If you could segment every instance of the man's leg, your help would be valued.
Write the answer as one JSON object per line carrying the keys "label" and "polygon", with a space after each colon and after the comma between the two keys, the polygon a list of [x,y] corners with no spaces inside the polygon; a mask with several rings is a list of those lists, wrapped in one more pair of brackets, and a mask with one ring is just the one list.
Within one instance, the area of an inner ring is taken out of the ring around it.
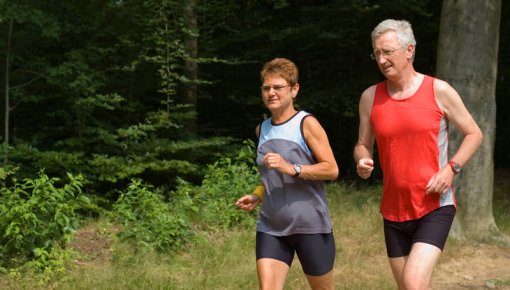
{"label": "man's leg", "polygon": [[431,289],[431,283],[433,271],[441,255],[441,250],[435,246],[424,243],[414,243],[409,256],[394,258],[389,258],[390,265],[399,290],[412,290],[417,289],[422,290],[427,289]]}
{"label": "man's leg", "polygon": [[454,205],[449,205],[437,209],[419,219],[419,223],[413,236],[413,244],[408,258],[405,264],[403,275],[403,280],[408,290],[419,289],[431,289],[431,283],[433,271],[438,262],[448,236],[456,211]]}
{"label": "man's leg", "polygon": [[410,254],[412,246],[412,233],[414,230],[416,223],[415,221],[399,222],[395,222],[387,220],[384,220],[384,231],[387,254],[389,259],[389,263],[395,280],[399,290],[405,290],[405,287],[403,277],[404,270],[409,253]]}
{"label": "man's leg", "polygon": [[438,262],[442,251],[437,247],[430,244],[417,242],[413,246],[405,264],[403,275],[403,281],[407,290],[418,290],[432,289],[431,286],[432,276],[434,269]]}
{"label": "man's leg", "polygon": [[389,258],[389,261],[390,265],[394,278],[397,283],[398,289],[401,290],[405,290],[405,286],[404,284],[403,277],[404,269],[408,255],[403,257]]}

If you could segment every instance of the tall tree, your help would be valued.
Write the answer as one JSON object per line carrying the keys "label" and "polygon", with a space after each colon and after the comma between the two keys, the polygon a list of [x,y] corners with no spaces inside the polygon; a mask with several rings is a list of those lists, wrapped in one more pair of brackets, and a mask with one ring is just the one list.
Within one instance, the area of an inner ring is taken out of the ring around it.
{"label": "tall tree", "polygon": [[[5,97],[4,120],[4,144],[9,145],[9,133],[10,109],[11,111],[10,102],[10,62],[12,34],[13,26],[14,22],[13,19],[9,19],[8,24],[8,31],[6,44],[5,55],[5,75],[4,79],[5,79],[4,83]],[[7,159],[7,155],[5,158]]]}
{"label": "tall tree", "polygon": [[[494,152],[496,109],[495,96],[498,58],[499,36],[501,9],[501,0],[474,1],[462,0],[445,0],[443,3],[439,36],[437,62],[437,76],[447,81],[457,89],[467,107],[481,128],[484,135],[483,143],[470,162],[456,179],[455,184],[457,191],[459,209],[452,233],[456,238],[480,241],[503,241],[508,242],[508,238],[502,235],[495,223],[492,207],[494,172],[494,163],[493,156]],[[454,130],[451,135],[450,150],[456,150],[460,144],[462,135]]]}
{"label": "tall tree", "polygon": [[[22,90],[36,81],[42,78],[46,78],[44,69],[41,67],[44,62],[43,57],[39,57],[36,62],[27,60],[26,56],[28,44],[38,41],[42,41],[45,38],[53,39],[57,38],[59,28],[54,18],[40,10],[37,6],[33,6],[18,2],[0,1],[0,31],[5,31],[5,36],[0,41],[0,47],[3,47],[4,55],[3,83],[4,97],[4,138],[3,143],[10,146],[11,132],[11,113],[17,105],[23,101]],[[4,161],[8,161],[6,156]]]}
{"label": "tall tree", "polygon": [[[186,78],[186,85],[184,103],[188,105],[191,112],[196,114],[197,106],[197,89],[198,67],[197,63],[198,51],[198,38],[197,7],[197,0],[186,0],[184,3],[184,24],[185,34],[184,47],[187,55],[185,59],[184,74]],[[196,118],[193,118],[187,121],[186,127],[188,131],[195,133],[197,132],[196,123]]]}

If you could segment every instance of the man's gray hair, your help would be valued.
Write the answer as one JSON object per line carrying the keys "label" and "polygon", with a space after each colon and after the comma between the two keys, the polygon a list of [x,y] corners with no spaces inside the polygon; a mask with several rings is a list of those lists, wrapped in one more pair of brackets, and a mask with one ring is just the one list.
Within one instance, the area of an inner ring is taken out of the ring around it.
{"label": "man's gray hair", "polygon": [[401,47],[406,47],[409,43],[416,47],[416,42],[411,25],[408,21],[404,20],[387,19],[378,24],[374,29],[371,34],[372,43],[379,37],[385,33],[389,31],[396,31],[398,39],[400,43]]}

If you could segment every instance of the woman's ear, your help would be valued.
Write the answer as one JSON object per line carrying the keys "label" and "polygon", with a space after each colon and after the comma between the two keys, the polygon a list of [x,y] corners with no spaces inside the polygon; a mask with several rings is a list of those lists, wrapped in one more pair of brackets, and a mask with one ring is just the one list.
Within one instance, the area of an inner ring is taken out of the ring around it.
{"label": "woman's ear", "polygon": [[299,90],[300,86],[299,87],[299,83],[296,83],[292,88],[292,98],[295,99]]}

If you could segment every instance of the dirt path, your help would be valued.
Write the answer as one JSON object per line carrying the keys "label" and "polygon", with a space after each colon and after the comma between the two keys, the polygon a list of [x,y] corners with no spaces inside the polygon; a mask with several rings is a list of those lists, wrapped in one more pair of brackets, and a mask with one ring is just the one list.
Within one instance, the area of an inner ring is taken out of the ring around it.
{"label": "dirt path", "polygon": [[486,245],[462,245],[458,253],[449,253],[447,248],[439,264],[436,268],[434,275],[433,282],[434,289],[444,290],[469,289],[510,289],[510,248],[504,248]]}

